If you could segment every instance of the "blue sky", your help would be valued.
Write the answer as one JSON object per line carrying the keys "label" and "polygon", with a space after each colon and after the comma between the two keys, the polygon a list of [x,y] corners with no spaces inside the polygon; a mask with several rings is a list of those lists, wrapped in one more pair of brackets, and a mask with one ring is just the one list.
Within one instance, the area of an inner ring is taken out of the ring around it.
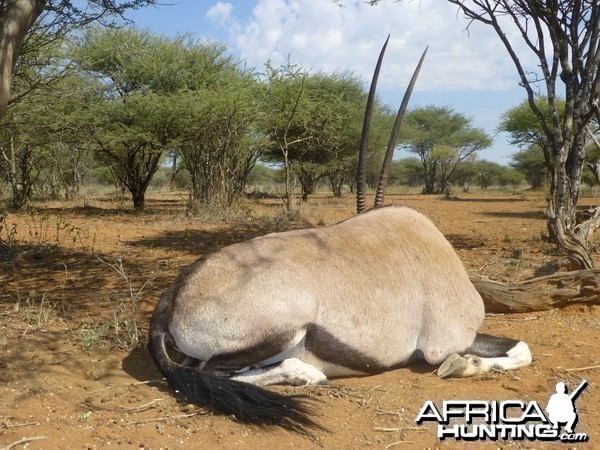
{"label": "blue sky", "polygon": [[[342,0],[343,7],[336,6],[332,0],[173,0],[168,4],[129,12],[127,16],[139,27],[170,36],[189,33],[196,39],[217,41],[227,45],[231,53],[246,61],[249,66],[261,69],[267,60],[283,65],[289,56],[292,62],[313,70],[352,70],[368,83],[379,50],[388,33],[391,34],[379,85],[379,94],[385,102],[397,109],[413,69],[427,44],[430,48],[411,101],[411,107],[427,105],[450,106],[460,113],[472,118],[474,124],[495,137],[493,147],[480,152],[480,158],[506,164],[517,149],[509,145],[505,135],[496,135],[495,131],[502,113],[525,99],[525,92],[518,84],[515,69],[506,51],[493,31],[480,24],[474,24],[466,31],[468,23],[453,6],[442,0],[383,0],[377,7],[371,7],[358,0]],[[519,36],[508,33],[518,51],[523,50]],[[521,59],[527,63],[529,55],[522,51]]]}

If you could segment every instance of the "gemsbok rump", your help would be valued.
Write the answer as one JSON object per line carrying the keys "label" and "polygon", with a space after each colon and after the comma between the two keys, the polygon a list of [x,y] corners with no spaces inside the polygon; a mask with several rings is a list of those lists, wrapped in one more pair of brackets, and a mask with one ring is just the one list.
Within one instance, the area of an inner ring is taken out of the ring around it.
{"label": "gemsbok rump", "polygon": [[[441,377],[464,377],[496,369],[513,370],[531,363],[531,354],[525,342],[477,333],[485,315],[483,302],[453,248],[432,222],[410,207],[389,206],[374,209],[329,227],[270,234],[227,247],[188,266],[161,297],[151,318],[149,347],[154,360],[173,388],[195,403],[217,412],[232,415],[246,423],[278,425],[296,431],[318,426],[313,420],[303,396],[287,396],[259,387],[274,384],[311,385],[328,384],[328,377],[374,374],[422,361],[439,366],[436,373]],[[393,150],[399,124],[423,59],[423,54],[401,106],[388,148]],[[384,47],[376,68],[366,112],[369,117]],[[178,364],[167,354],[167,346],[175,347],[187,357]],[[361,151],[365,150],[369,124],[366,119]]]}

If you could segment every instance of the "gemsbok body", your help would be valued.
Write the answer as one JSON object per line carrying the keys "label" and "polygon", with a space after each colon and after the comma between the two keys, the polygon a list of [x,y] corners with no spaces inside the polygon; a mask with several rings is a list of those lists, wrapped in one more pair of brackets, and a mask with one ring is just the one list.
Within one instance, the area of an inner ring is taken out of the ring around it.
{"label": "gemsbok body", "polygon": [[[483,302],[451,245],[429,219],[409,207],[390,206],[374,209],[329,227],[270,234],[224,248],[189,265],[159,300],[151,320],[149,348],[154,360],[173,388],[195,403],[217,412],[235,416],[246,423],[279,425],[297,431],[316,425],[302,396],[288,396],[260,387],[273,384],[312,385],[328,384],[328,377],[368,375],[390,370],[420,361],[439,366],[436,373],[441,377],[464,377],[496,369],[513,370],[531,363],[531,354],[525,342],[477,333],[485,315]],[[187,357],[182,363],[175,362],[166,351],[168,346],[175,347]]]}

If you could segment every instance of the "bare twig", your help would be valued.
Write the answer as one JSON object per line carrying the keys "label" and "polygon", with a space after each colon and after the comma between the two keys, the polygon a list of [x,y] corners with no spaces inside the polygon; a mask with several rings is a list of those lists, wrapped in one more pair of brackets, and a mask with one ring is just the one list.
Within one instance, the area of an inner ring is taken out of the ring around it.
{"label": "bare twig", "polygon": [[[121,322],[119,318],[120,312],[120,308],[113,310],[114,321],[116,337],[120,343],[130,346],[133,344],[137,344],[141,336],[140,330],[138,324],[139,320],[138,302],[142,293],[148,284],[155,280],[159,273],[159,267],[157,266],[154,276],[146,280],[140,288],[136,291],[134,290],[133,283],[130,277],[126,274],[121,256],[114,259],[114,264],[108,262],[97,256],[98,261],[114,270],[120,276],[124,279],[127,285],[129,294],[129,307],[131,315],[132,330],[126,327],[127,335],[127,341],[122,341],[119,335],[119,327]],[[122,305],[125,303],[122,300]]]}
{"label": "bare twig", "polygon": [[378,427],[374,427],[373,429],[374,431],[383,432],[395,432],[403,430],[403,428],[396,428]]}
{"label": "bare twig", "polygon": [[406,443],[411,444],[415,444],[415,442],[414,441],[400,440],[402,441],[397,441],[389,444],[384,447],[387,449],[393,446],[400,444]]}
{"label": "bare twig", "polygon": [[107,407],[95,404],[88,400],[84,401],[85,405],[93,409],[100,410],[122,412],[141,412],[154,407],[157,403],[165,399],[156,399],[142,405],[135,407],[130,407],[126,408],[122,407]]}
{"label": "bare twig", "polygon": [[566,371],[573,372],[583,371],[587,370],[596,369],[600,368],[600,365],[595,365],[597,366],[592,366],[577,368],[565,369]]}
{"label": "bare twig", "polygon": [[166,382],[166,378],[160,378],[158,379],[148,380],[132,383],[131,382],[131,386],[141,385],[153,383],[157,383]]}
{"label": "bare twig", "polygon": [[1,423],[0,424],[0,429],[5,428],[7,429],[12,428],[41,425],[40,424],[39,422],[33,422],[15,423],[11,423],[7,420]]}
{"label": "bare twig", "polygon": [[33,437],[23,438],[8,445],[4,447],[0,448],[0,450],[9,450],[19,445],[25,444],[33,441],[45,439],[48,438],[45,436],[37,436]]}
{"label": "bare twig", "polygon": [[491,314],[487,315],[486,313],[487,318],[492,318],[500,321],[519,322],[523,322],[527,321],[536,320],[540,318],[540,316],[528,316],[521,318],[505,317],[501,317],[499,316],[504,316],[504,314]]}
{"label": "bare twig", "polygon": [[192,413],[190,414],[186,414],[171,416],[166,416],[157,418],[145,419],[134,421],[130,421],[126,423],[129,425],[135,425],[153,422],[170,420],[171,419],[176,419],[193,417],[201,414],[197,413]]}

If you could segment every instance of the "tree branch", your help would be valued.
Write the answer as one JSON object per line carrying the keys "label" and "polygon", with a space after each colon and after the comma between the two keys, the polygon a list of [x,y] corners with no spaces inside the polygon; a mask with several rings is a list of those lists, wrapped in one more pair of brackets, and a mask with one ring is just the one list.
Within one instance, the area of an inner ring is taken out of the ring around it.
{"label": "tree branch", "polygon": [[507,313],[542,311],[581,303],[588,304],[600,304],[600,270],[580,270],[569,272],[562,272],[521,282],[509,284],[490,280],[477,274],[471,274],[470,277],[472,282],[484,301],[486,312]]}

